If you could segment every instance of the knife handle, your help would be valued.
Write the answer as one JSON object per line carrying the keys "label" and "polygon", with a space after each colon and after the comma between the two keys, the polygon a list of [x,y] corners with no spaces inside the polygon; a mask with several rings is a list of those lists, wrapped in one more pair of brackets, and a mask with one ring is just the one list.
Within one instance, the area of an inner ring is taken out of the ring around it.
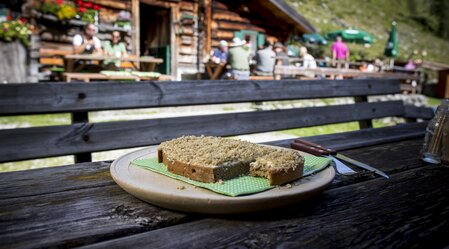
{"label": "knife handle", "polygon": [[327,151],[314,147],[306,145],[301,143],[297,143],[293,142],[292,144],[291,142],[291,148],[297,150],[303,151],[311,154],[317,156],[329,155],[329,153]]}
{"label": "knife handle", "polygon": [[334,155],[338,154],[336,153],[338,152],[332,149],[326,148],[320,145],[316,144],[312,142],[307,141],[300,139],[296,139],[295,138],[294,143],[298,143],[303,144],[308,146],[317,148],[327,152],[327,154]]}

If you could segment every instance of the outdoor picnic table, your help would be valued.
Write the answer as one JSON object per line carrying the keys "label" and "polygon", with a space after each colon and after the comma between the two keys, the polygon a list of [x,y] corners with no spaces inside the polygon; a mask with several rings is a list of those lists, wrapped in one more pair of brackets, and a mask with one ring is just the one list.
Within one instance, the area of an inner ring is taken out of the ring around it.
{"label": "outdoor picnic table", "polygon": [[[133,66],[135,70],[145,71],[149,72],[153,72],[155,69],[157,64],[163,63],[163,59],[145,56],[141,57],[135,56],[119,57],[103,55],[87,54],[71,54],[69,55],[65,55],[64,58],[65,72],[78,72],[82,70],[86,62],[90,61],[94,61],[101,62],[107,60],[117,60],[126,62],[130,62]],[[75,66],[76,60],[81,62],[79,65]]]}
{"label": "outdoor picnic table", "polygon": [[[65,166],[6,173],[0,173],[0,248],[35,248],[87,246],[91,248],[292,248],[302,247],[311,248],[440,248],[449,245],[449,166],[424,163],[419,157],[426,123],[416,123],[376,129],[366,129],[350,132],[310,137],[305,139],[337,150],[341,153],[375,167],[389,174],[389,180],[369,172],[353,167],[359,173],[349,176],[337,175],[327,190],[315,197],[281,209],[259,213],[225,216],[190,214],[168,210],[141,201],[123,190],[113,181],[109,172],[111,161],[85,163]],[[288,147],[292,139],[268,143],[272,145]]]}

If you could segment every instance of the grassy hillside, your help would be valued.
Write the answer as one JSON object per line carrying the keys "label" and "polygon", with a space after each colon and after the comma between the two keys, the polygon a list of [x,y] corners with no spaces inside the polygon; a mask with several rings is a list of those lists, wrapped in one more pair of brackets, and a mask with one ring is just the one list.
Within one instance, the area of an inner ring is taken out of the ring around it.
{"label": "grassy hillside", "polygon": [[[416,59],[422,58],[422,51],[426,51],[427,55],[422,59],[449,64],[449,40],[440,38],[435,35],[438,23],[437,19],[432,13],[430,9],[430,1],[420,0],[398,0],[394,1],[384,0],[287,0],[291,5],[298,10],[300,14],[306,17],[319,31],[322,34],[340,29],[349,28],[362,29],[373,35],[376,40],[369,48],[362,45],[350,44],[350,49],[353,54],[352,59],[372,59],[382,57],[392,21],[396,20],[398,24],[399,55],[398,60],[405,61],[414,51],[419,52],[412,57]],[[324,48],[325,54],[329,56],[329,45]]]}

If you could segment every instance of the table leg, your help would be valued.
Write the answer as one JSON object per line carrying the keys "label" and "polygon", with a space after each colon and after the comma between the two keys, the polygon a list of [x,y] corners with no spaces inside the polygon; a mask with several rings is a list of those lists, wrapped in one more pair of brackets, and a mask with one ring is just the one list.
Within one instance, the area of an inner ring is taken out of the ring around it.
{"label": "table leg", "polygon": [[148,68],[148,69],[150,72],[154,72],[156,67],[156,63],[149,63]]}
{"label": "table leg", "polygon": [[213,76],[214,74],[211,67],[212,66],[206,65],[206,70],[210,79],[213,80],[214,80]]}
{"label": "table leg", "polygon": [[65,67],[65,71],[68,72],[73,72],[74,68],[74,60],[72,59],[65,59],[64,61]]}
{"label": "table leg", "polygon": [[215,68],[215,72],[213,73],[213,77],[212,75],[213,80],[218,79],[218,78],[220,75],[222,71],[224,66],[223,65],[219,65]]}

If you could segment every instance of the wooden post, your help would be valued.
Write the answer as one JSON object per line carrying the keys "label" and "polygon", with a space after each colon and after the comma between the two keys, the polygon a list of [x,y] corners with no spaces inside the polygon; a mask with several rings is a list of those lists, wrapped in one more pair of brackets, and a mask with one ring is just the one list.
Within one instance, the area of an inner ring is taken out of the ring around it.
{"label": "wooden post", "polygon": [[206,53],[209,53],[211,50],[211,46],[212,34],[211,36],[212,28],[212,7],[211,0],[204,0],[205,18],[205,28],[206,32],[205,39],[205,49]]}
{"label": "wooden post", "polygon": [[138,56],[140,56],[140,1],[138,0],[132,0],[131,12],[132,14],[132,29],[131,33],[132,45],[132,53]]}
{"label": "wooden post", "polygon": [[[72,123],[85,123],[89,122],[88,117],[88,112],[72,112],[71,115],[71,119]],[[75,163],[90,162],[92,161],[92,158],[91,153],[87,152],[88,153],[82,153],[74,154],[75,162]],[[82,138],[85,140],[87,140],[90,138],[87,136]]]}
{"label": "wooden post", "polygon": [[[358,121],[359,123],[359,128],[361,129],[372,128],[373,126],[371,118],[366,120],[362,120]],[[354,97],[355,103],[368,102],[367,96],[356,96]]]}
{"label": "wooden post", "polygon": [[177,80],[178,74],[178,57],[177,59],[179,45],[178,38],[176,33],[177,27],[175,26],[179,26],[180,14],[180,9],[178,5],[172,7],[170,12],[171,18],[170,22],[171,22],[170,38],[171,56],[171,74],[175,80]]}

